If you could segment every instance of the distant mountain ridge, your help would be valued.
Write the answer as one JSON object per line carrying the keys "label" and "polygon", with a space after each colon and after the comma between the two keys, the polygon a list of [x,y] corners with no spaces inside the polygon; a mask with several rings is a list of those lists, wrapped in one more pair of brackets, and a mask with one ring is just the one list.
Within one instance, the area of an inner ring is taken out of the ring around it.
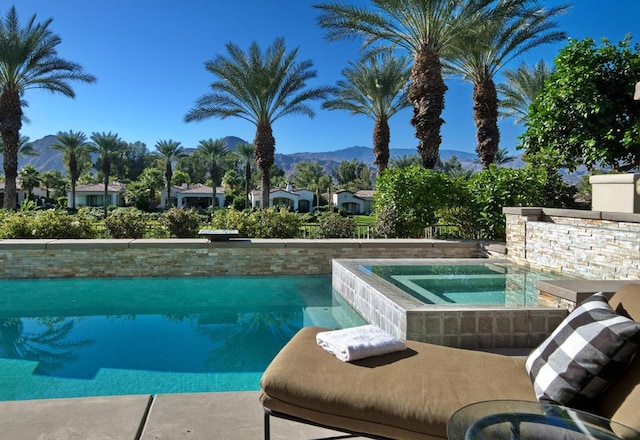
{"label": "distant mountain ridge", "polygon": [[[297,164],[304,161],[316,162],[328,172],[332,172],[342,161],[358,160],[374,168],[374,156],[371,148],[362,146],[355,146],[337,150],[324,152],[305,152],[285,154],[275,152],[275,164],[283,170],[288,177],[294,172]],[[66,174],[61,152],[49,149],[49,146],[56,142],[56,135],[49,135],[32,142],[34,150],[38,151],[41,155],[30,157],[20,157],[18,163],[19,168],[28,165],[32,165],[41,172],[52,170],[57,170]],[[441,160],[448,161],[452,156],[456,156],[465,168],[479,169],[476,154],[453,150],[444,149],[440,151]],[[390,157],[394,158],[418,154],[416,149],[390,149]],[[223,138],[228,148],[234,150],[238,144],[248,143],[242,139],[234,136],[228,136]],[[188,152],[195,150],[194,148],[186,148]]]}

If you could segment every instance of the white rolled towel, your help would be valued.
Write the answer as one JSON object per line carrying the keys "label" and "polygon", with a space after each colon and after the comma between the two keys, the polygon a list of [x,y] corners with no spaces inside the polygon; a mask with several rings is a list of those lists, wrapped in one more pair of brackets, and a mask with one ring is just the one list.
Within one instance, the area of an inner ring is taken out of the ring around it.
{"label": "white rolled towel", "polygon": [[345,329],[321,332],[316,335],[316,340],[318,345],[328,352],[333,354],[339,359],[344,362],[348,362],[373,356],[377,356],[393,352],[405,350],[406,346],[405,342],[386,333],[381,329],[374,325],[365,325]]}

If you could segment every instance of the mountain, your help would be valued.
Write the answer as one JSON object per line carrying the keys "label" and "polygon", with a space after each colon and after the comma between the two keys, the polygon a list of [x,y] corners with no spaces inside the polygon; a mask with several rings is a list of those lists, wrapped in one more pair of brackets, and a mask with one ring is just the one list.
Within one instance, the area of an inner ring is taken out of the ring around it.
{"label": "mountain", "polygon": [[[339,150],[324,152],[307,152],[287,154],[275,153],[275,162],[277,166],[284,170],[287,176],[294,172],[296,164],[303,161],[317,162],[329,172],[338,166],[342,161],[357,160],[373,166],[374,158],[371,147],[355,146]],[[47,148],[56,141],[56,136],[49,135],[32,142],[34,150],[38,151],[41,155],[30,157],[20,157],[17,166],[21,168],[26,165],[32,165],[41,172],[49,170],[57,170],[66,173],[62,158],[62,154],[58,151]],[[452,150],[440,150],[440,154],[443,161],[448,160],[455,155],[464,167],[477,169],[476,154]],[[233,136],[228,136],[223,138],[228,149],[234,150],[238,144],[247,143],[244,139]],[[390,149],[390,158],[417,154],[416,149]],[[195,151],[195,148],[187,148],[187,152]]]}

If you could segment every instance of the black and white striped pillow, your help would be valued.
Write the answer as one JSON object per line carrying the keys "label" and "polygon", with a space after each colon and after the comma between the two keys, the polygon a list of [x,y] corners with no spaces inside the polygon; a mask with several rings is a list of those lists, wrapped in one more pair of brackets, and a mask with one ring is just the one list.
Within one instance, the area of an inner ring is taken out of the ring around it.
{"label": "black and white striped pillow", "polygon": [[526,369],[533,383],[538,400],[545,400],[568,406],[580,407],[587,405],[589,401],[605,390],[625,370],[640,346],[640,324],[613,311],[602,293],[596,293],[571,312],[552,334],[527,357]]}

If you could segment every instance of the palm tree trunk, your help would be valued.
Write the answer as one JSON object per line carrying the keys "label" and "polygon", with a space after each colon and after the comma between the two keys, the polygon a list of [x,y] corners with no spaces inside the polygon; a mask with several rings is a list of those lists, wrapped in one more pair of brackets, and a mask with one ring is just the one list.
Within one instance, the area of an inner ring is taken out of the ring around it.
{"label": "palm tree trunk", "polygon": [[249,196],[250,189],[251,171],[251,166],[249,161],[247,160],[246,164],[245,165],[245,208],[249,208],[250,203]]}
{"label": "palm tree trunk", "polygon": [[165,175],[167,194],[167,199],[165,203],[165,209],[168,209],[171,205],[171,184],[172,174],[171,163],[167,162],[165,169]]}
{"label": "palm tree trunk", "polygon": [[72,199],[72,210],[75,211],[76,207],[76,186],[78,175],[78,167],[77,160],[75,154],[71,154],[69,157],[69,172],[71,181]]}
{"label": "palm tree trunk", "polygon": [[256,162],[262,173],[262,188],[261,209],[269,209],[270,182],[270,167],[274,164],[275,146],[275,139],[272,133],[272,129],[269,124],[259,123],[256,132],[256,137],[254,141],[254,151]]}
{"label": "palm tree trunk", "polygon": [[415,135],[419,142],[418,150],[425,168],[433,169],[437,164],[439,156],[439,149],[441,141],[440,128],[444,121],[441,117],[444,106],[444,94],[447,89],[442,76],[442,66],[437,52],[430,48],[427,44],[423,44],[421,50],[416,54],[411,74],[411,83],[409,89],[409,99],[414,107],[414,114],[411,121],[415,128]]}
{"label": "palm tree trunk", "polygon": [[0,133],[4,148],[3,158],[5,179],[4,210],[15,210],[17,206],[17,185],[16,181],[17,177],[19,141],[19,133],[21,126],[22,111],[19,94],[17,92],[9,90],[4,90],[0,96]]}
{"label": "palm tree trunk", "polygon": [[109,181],[110,165],[109,160],[106,156],[103,160],[104,187],[103,204],[103,216],[106,220],[107,216],[107,208],[108,186]]}
{"label": "palm tree trunk", "polygon": [[498,99],[495,85],[492,79],[488,79],[481,82],[474,83],[473,94],[473,117],[477,130],[476,132],[477,142],[476,150],[484,169],[494,162],[498,149],[500,137],[499,130],[497,123],[498,115]]}
{"label": "palm tree trunk", "polygon": [[374,147],[373,150],[375,158],[376,172],[376,176],[380,177],[383,171],[387,168],[389,159],[389,153],[390,131],[388,123],[386,119],[377,119],[374,125],[373,134],[373,143]]}

